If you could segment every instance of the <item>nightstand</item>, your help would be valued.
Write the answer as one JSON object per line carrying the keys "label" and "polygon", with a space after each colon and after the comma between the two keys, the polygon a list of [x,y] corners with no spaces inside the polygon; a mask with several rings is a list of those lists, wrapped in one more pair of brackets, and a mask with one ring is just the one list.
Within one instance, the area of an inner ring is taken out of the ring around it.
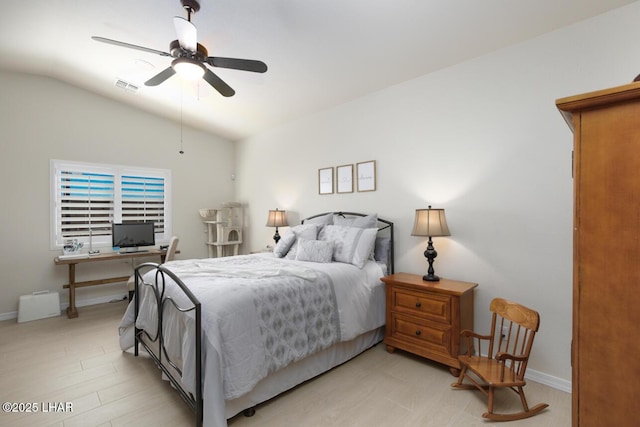
{"label": "nightstand", "polygon": [[250,254],[269,253],[272,253],[274,249],[273,247],[268,246],[258,250],[252,251],[251,250]]}
{"label": "nightstand", "polygon": [[447,365],[454,376],[458,376],[460,367],[457,356],[466,350],[460,346],[460,331],[464,329],[473,330],[474,306],[473,290],[478,284],[451,280],[441,278],[438,282],[423,281],[422,276],[405,273],[397,273],[380,279],[386,284],[386,331],[384,340],[388,352],[392,353],[398,348]]}

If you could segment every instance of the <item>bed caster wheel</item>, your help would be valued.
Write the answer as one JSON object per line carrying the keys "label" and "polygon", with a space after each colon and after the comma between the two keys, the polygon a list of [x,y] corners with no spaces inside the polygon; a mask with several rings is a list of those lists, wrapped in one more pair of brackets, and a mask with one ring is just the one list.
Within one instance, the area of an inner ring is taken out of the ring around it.
{"label": "bed caster wheel", "polygon": [[254,416],[256,411],[255,408],[248,408],[243,411],[243,415],[246,417],[250,417]]}

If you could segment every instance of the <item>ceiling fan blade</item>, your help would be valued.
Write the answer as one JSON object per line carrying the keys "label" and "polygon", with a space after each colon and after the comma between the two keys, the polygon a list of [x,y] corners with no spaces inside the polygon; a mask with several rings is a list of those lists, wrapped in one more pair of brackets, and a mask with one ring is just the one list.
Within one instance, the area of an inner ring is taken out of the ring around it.
{"label": "ceiling fan blade", "polygon": [[175,16],[174,19],[174,26],[176,31],[180,46],[184,49],[193,52],[197,51],[197,30],[194,24],[187,20],[181,17]]}
{"label": "ceiling fan blade", "polygon": [[123,47],[144,51],[145,52],[157,54],[163,56],[171,56],[169,53],[157,50],[144,47],[123,42],[115,40],[97,36],[92,36],[91,38],[96,41]]}
{"label": "ceiling fan blade", "polygon": [[264,62],[256,60],[238,59],[233,58],[215,57],[207,57],[207,63],[215,67],[225,68],[248,71],[252,72],[263,73],[267,71],[267,66]]}
{"label": "ceiling fan blade", "polygon": [[203,78],[206,81],[215,89],[222,95],[226,97],[230,97],[234,95],[235,91],[216,75],[208,69],[206,69]]}
{"label": "ceiling fan blade", "polygon": [[145,83],[146,86],[156,86],[162,83],[176,73],[174,69],[171,67],[169,67],[164,70],[153,77],[147,81]]}

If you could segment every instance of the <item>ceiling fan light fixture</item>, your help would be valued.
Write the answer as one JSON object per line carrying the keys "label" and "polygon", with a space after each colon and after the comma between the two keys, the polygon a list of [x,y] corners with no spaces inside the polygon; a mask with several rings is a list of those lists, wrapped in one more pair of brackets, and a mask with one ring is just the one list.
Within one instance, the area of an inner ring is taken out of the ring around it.
{"label": "ceiling fan light fixture", "polygon": [[202,78],[205,72],[205,68],[203,64],[193,59],[185,57],[181,57],[174,60],[171,65],[178,75],[186,79],[191,80],[196,80]]}
{"label": "ceiling fan light fixture", "polygon": [[[223,96],[231,98],[236,92],[223,80],[212,71],[207,65],[218,68],[237,70],[259,73],[267,72],[267,67],[264,62],[255,60],[221,57],[209,57],[206,47],[197,42],[197,29],[191,21],[191,15],[200,9],[199,0],[180,0],[187,13],[187,19],[175,16],[174,22],[177,38],[169,43],[169,52],[162,51],[102,37],[92,35],[92,39],[99,42],[155,54],[160,56],[173,58],[171,65],[165,68],[154,76],[144,82],[145,86],[154,87],[163,83],[176,74],[178,74],[185,79],[195,80],[202,79]],[[137,60],[136,65],[143,67],[153,67],[152,64]]]}

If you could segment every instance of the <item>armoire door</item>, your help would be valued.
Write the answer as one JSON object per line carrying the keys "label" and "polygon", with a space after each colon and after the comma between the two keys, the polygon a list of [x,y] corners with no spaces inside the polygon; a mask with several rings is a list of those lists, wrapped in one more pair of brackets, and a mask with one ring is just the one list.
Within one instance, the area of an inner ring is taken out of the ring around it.
{"label": "armoire door", "polygon": [[574,154],[575,168],[574,265],[573,385],[573,425],[582,427],[621,426],[637,425],[638,419],[634,414],[640,389],[640,342],[638,338],[640,326],[640,180],[640,99],[621,101],[582,110],[573,114],[575,138]]}

